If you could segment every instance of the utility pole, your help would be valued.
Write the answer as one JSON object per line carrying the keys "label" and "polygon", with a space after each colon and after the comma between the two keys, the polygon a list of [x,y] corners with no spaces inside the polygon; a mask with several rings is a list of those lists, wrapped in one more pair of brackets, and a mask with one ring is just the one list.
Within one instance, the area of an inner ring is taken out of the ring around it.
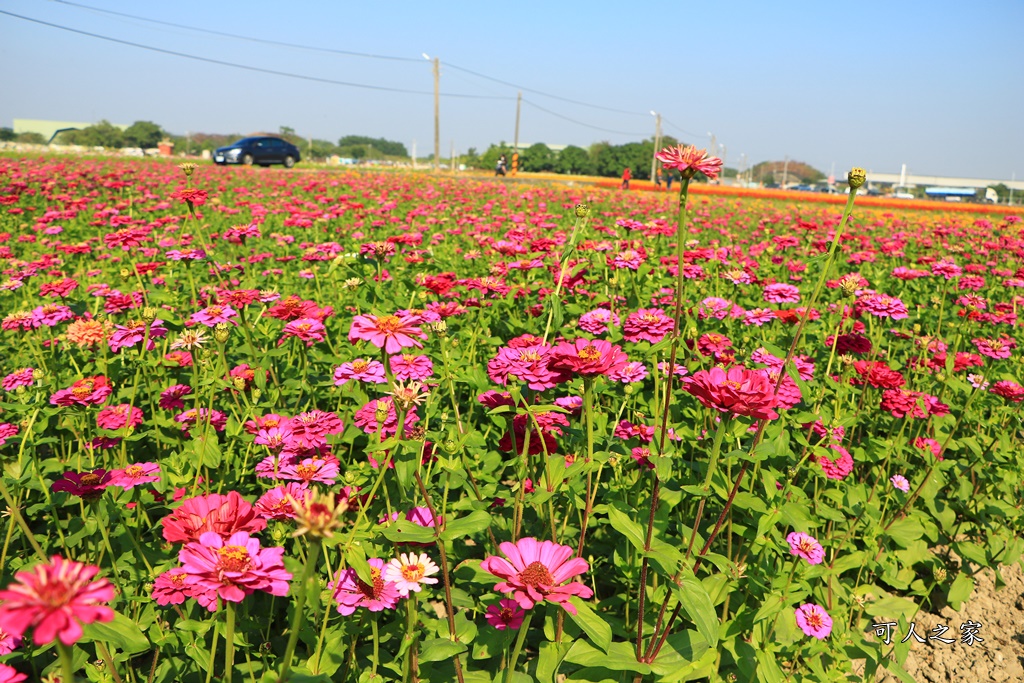
{"label": "utility pole", "polygon": [[515,124],[514,137],[514,144],[511,165],[511,173],[514,177],[517,174],[519,158],[519,140],[520,120],[522,96],[521,90],[517,95],[517,100]]}
{"label": "utility pole", "polygon": [[715,154],[716,146],[716,137],[713,133],[709,132],[708,134],[710,137],[710,142],[709,153],[713,155]]}
{"label": "utility pole", "polygon": [[662,133],[661,124],[661,114],[653,111],[650,112],[655,116],[655,124],[654,149],[652,157],[651,173],[650,177],[652,182],[655,181],[657,169],[657,154],[659,150]]}
{"label": "utility pole", "polygon": [[788,168],[789,160],[787,155],[784,159],[784,165],[783,176],[782,189],[786,189],[786,186],[788,182]]}
{"label": "utility pole", "polygon": [[435,57],[433,61],[434,93],[434,159],[435,169],[440,169],[440,162],[439,158],[440,150],[439,104],[439,86],[440,64],[439,57]]}
{"label": "utility pole", "polygon": [[417,167],[417,157],[416,140],[412,140],[412,167],[415,171]]}
{"label": "utility pole", "polygon": [[[1013,196],[1014,188],[1012,184],[1011,184],[1010,188],[1009,201],[1009,205],[1013,205]],[[1015,171],[1011,176],[1011,183],[1016,183],[1015,182]]]}
{"label": "utility pole", "polygon": [[722,162],[723,174],[722,178],[724,181],[724,170],[726,165],[727,153],[727,149],[726,145],[722,144],[721,147],[722,152],[721,156]]}
{"label": "utility pole", "polygon": [[456,168],[455,159],[455,144],[453,139],[451,145],[450,161],[451,171],[454,176]]}

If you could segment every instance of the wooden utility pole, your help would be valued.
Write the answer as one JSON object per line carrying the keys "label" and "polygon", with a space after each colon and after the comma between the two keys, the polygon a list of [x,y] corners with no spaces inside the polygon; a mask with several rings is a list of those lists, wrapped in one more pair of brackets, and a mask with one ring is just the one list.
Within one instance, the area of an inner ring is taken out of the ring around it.
{"label": "wooden utility pole", "polygon": [[654,139],[654,151],[652,157],[652,162],[650,178],[653,183],[655,179],[657,170],[657,158],[656,156],[659,151],[662,133],[661,126],[661,113],[655,113],[656,121],[656,127]]}
{"label": "wooden utility pole", "polygon": [[522,96],[521,90],[519,91],[517,97],[516,117],[515,121],[514,142],[514,148],[512,157],[511,174],[516,175],[518,169],[519,151],[519,137],[520,119]]}
{"label": "wooden utility pole", "polygon": [[455,144],[453,139],[451,145],[450,161],[451,171],[454,175],[456,169],[455,156]]}
{"label": "wooden utility pole", "polygon": [[411,157],[412,165],[412,169],[416,171],[417,165],[417,145],[415,139],[412,142],[412,153]]}
{"label": "wooden utility pole", "polygon": [[434,91],[434,166],[436,170],[440,170],[440,138],[439,115],[439,86],[440,64],[439,57],[435,57],[433,61]]}

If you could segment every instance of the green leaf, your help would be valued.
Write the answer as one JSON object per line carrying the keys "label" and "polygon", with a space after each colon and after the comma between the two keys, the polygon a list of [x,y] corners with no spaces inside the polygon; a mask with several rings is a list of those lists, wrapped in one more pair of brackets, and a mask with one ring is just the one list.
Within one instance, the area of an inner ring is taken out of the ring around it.
{"label": "green leaf", "polygon": [[360,546],[354,545],[345,552],[345,559],[349,566],[355,570],[360,580],[369,585],[373,585],[371,568],[367,561],[365,553]]}
{"label": "green leaf", "polygon": [[755,655],[758,665],[756,670],[758,679],[764,683],[785,683],[786,679],[784,674],[778,665],[774,654],[766,650],[758,649]]}
{"label": "green leaf", "polygon": [[698,631],[711,647],[715,647],[718,642],[719,620],[711,599],[701,581],[686,571],[678,584],[672,582],[670,586],[687,614],[695,625]]}
{"label": "green leaf", "polygon": [[644,674],[651,673],[651,667],[644,663],[636,661],[634,645],[627,642],[619,642],[611,643],[607,653],[600,651],[588,642],[584,640],[577,640],[572,646],[564,659],[568,662],[586,667],[601,667],[612,670],[623,671],[629,671]]}
{"label": "green leaf", "polygon": [[903,519],[898,520],[891,525],[886,533],[890,537],[899,545],[906,548],[912,543],[920,539],[924,532],[924,529],[920,522],[914,517],[908,517]]}
{"label": "green leaf", "polygon": [[82,640],[89,642],[100,642],[115,647],[128,654],[136,654],[150,649],[150,642],[135,622],[123,615],[115,612],[114,620],[106,623],[94,622],[83,627],[83,635]]}
{"label": "green leaf", "polygon": [[651,667],[653,672],[659,676],[658,680],[667,683],[674,681],[690,680],[708,676],[710,672],[704,672],[705,668],[713,667],[718,651],[710,649],[706,641],[696,631],[687,630],[669,636]]}
{"label": "green leaf", "polygon": [[474,510],[469,514],[454,520],[445,524],[445,529],[439,536],[444,540],[451,540],[468,536],[486,530],[491,525],[491,515],[485,511],[481,510]]}
{"label": "green leaf", "polygon": [[425,641],[421,644],[419,652],[419,661],[422,663],[442,661],[451,659],[460,654],[467,651],[467,645],[460,642],[454,642],[447,638],[432,638]]}
{"label": "green leaf", "polygon": [[608,506],[607,511],[608,517],[612,527],[616,531],[620,533],[636,548],[642,552],[644,548],[645,535],[642,527],[625,513],[616,507]]}
{"label": "green leaf", "polygon": [[975,583],[973,579],[962,571],[954,580],[949,589],[947,600],[954,610],[959,611],[962,603],[969,599],[975,587]]}
{"label": "green leaf", "polygon": [[[542,642],[539,647],[539,653],[535,675],[538,683],[555,683],[555,674],[573,643],[567,641],[560,644],[552,642]],[[578,639],[576,643],[587,642]]]}
{"label": "green leaf", "polygon": [[424,527],[405,520],[401,520],[390,524],[382,530],[382,535],[388,540],[397,543],[430,543],[434,541],[434,528]]}
{"label": "green leaf", "polygon": [[599,616],[593,611],[589,605],[577,596],[571,596],[570,601],[578,613],[573,614],[567,610],[565,611],[571,619],[580,629],[584,631],[595,645],[602,650],[607,652],[611,643],[612,633],[611,627]]}

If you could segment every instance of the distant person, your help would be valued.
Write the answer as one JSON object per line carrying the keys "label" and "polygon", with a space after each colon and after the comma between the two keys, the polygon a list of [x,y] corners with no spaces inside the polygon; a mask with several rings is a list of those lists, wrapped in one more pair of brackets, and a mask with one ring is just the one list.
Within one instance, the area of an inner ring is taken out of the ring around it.
{"label": "distant person", "polygon": [[495,171],[495,176],[506,176],[507,172],[507,162],[506,157],[503,153],[498,159]]}
{"label": "distant person", "polygon": [[666,171],[665,177],[666,187],[667,191],[671,191],[672,184],[674,179],[674,175],[672,171]]}
{"label": "distant person", "polygon": [[621,188],[628,191],[629,187],[629,182],[631,178],[631,171],[629,167],[627,167],[623,170]]}
{"label": "distant person", "polygon": [[662,174],[661,170],[658,170],[655,175],[655,181],[656,189],[660,189],[662,184]]}

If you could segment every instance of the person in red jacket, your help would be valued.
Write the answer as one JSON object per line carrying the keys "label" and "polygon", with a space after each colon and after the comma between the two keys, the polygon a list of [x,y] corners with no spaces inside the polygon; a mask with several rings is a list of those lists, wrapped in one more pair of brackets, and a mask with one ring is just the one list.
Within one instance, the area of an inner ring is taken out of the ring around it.
{"label": "person in red jacket", "polygon": [[626,167],[623,172],[622,179],[622,183],[621,187],[624,191],[629,189],[629,183],[631,176],[631,171],[629,167]]}

